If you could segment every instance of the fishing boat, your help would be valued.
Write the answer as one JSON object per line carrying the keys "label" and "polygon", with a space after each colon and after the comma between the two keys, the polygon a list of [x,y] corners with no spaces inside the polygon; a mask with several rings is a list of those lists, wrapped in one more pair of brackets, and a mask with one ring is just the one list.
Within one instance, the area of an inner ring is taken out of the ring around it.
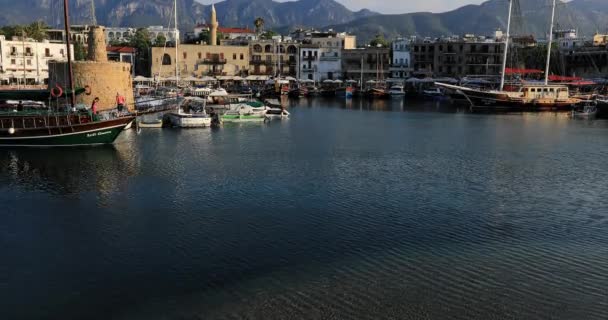
{"label": "fishing boat", "polygon": [[[118,117],[112,114],[106,114],[102,117],[93,114],[86,110],[77,110],[75,101],[78,91],[83,92],[87,89],[75,89],[73,76],[70,37],[66,37],[69,86],[65,91],[58,87],[48,90],[19,90],[8,92],[2,92],[2,100],[7,101],[14,100],[45,101],[56,100],[59,105],[59,98],[64,97],[69,99],[69,105],[65,108],[58,105],[47,108],[40,108],[41,104],[36,108],[25,110],[21,102],[13,109],[9,104],[6,111],[0,112],[0,146],[19,147],[53,147],[86,146],[109,144],[113,143],[123,130],[134,121],[135,117],[129,116]],[[64,4],[65,30],[69,35],[70,26],[66,0]]]}
{"label": "fishing boat", "polygon": [[383,99],[391,97],[390,96],[389,92],[382,87],[378,87],[375,87],[368,89],[366,93],[369,98],[379,99]]}
{"label": "fishing boat", "polygon": [[231,106],[233,107],[220,116],[221,122],[226,123],[232,123],[255,122],[263,122],[267,119],[266,116],[267,111],[265,107],[255,108],[247,104],[242,103]]}
{"label": "fishing boat", "polygon": [[165,118],[170,122],[173,127],[182,128],[207,128],[211,127],[212,118],[205,112],[206,103],[206,99],[198,97],[185,97],[179,105],[177,111],[165,114]]}

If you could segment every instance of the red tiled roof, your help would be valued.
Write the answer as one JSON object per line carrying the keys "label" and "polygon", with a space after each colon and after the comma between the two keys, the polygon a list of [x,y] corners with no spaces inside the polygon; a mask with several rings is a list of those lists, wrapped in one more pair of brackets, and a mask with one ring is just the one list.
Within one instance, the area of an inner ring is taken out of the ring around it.
{"label": "red tiled roof", "polygon": [[128,53],[132,53],[133,55],[136,51],[136,48],[123,46],[107,46],[106,50],[109,52]]}
{"label": "red tiled roof", "polygon": [[[218,32],[227,34],[232,33],[244,33],[253,34],[256,33],[252,30],[248,28],[236,28],[222,27],[218,27]],[[199,24],[195,27],[200,28],[209,28],[212,27],[208,24]]]}

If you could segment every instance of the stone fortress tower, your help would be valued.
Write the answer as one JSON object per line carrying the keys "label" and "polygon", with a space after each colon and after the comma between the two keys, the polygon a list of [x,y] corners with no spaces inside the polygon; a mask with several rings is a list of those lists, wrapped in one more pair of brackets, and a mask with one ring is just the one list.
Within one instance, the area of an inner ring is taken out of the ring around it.
{"label": "stone fortress tower", "polygon": [[210,41],[210,46],[216,46],[217,44],[217,32],[219,25],[219,23],[217,19],[217,15],[216,10],[214,4],[212,4],[211,19]]}
{"label": "stone fortress tower", "polygon": [[[106,48],[104,27],[100,26],[95,26],[90,28],[87,61],[73,61],[73,68],[75,88],[89,86],[91,90],[91,95],[82,94],[76,97],[76,103],[90,106],[95,97],[99,97],[100,101],[100,110],[116,109],[116,94],[118,93],[124,96],[129,110],[133,110],[134,106],[134,101],[133,86],[131,74],[131,63],[108,61]],[[66,90],[69,82],[68,73],[67,62],[49,62],[49,89],[53,88],[57,83]]]}

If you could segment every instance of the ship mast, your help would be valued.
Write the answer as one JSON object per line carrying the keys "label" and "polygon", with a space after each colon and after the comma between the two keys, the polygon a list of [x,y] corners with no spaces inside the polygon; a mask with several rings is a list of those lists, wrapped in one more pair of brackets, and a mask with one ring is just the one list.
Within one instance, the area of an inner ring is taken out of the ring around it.
{"label": "ship mast", "polygon": [[179,33],[177,25],[177,0],[175,0],[174,3],[174,23],[175,31],[174,29],[175,35],[175,69],[176,83],[176,87],[179,83],[180,78],[179,75],[179,60],[178,53],[179,37]]}
{"label": "ship mast", "polygon": [[502,91],[504,88],[505,79],[506,67],[508,55],[508,51],[510,35],[510,29],[512,13],[513,0],[509,0],[509,8],[507,25],[507,29],[505,43],[505,47],[503,57],[502,66],[502,70],[500,88],[499,90]]}
{"label": "ship mast", "polygon": [[545,75],[545,80],[543,84],[548,85],[550,66],[551,57],[551,53],[553,37],[553,31],[555,15],[556,4],[556,0],[553,0],[552,10],[551,21],[549,37],[549,40],[547,46],[548,50],[547,53],[547,57]]}
{"label": "ship mast", "polygon": [[69,19],[69,13],[68,0],[64,0],[64,21],[66,38],[68,66],[68,75],[70,94],[70,99],[71,107],[74,108],[75,106],[75,94],[73,74],[72,60],[71,45],[71,39],[70,28],[71,30]]}

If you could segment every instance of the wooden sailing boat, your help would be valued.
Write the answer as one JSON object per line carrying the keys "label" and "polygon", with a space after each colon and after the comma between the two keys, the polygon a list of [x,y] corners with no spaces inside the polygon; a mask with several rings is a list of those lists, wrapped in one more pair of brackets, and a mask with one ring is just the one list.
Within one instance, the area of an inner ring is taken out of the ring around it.
{"label": "wooden sailing boat", "polygon": [[[70,110],[62,112],[45,109],[27,110],[18,109],[0,113],[0,146],[52,147],[59,146],[75,146],[109,144],[113,143],[126,126],[133,122],[134,117],[129,116],[97,121],[95,115],[75,111],[75,98],[77,93],[74,87],[70,38],[69,33],[70,29],[68,7],[68,1],[64,0],[64,12],[68,65],[69,88],[66,93],[62,92],[57,97],[68,95],[70,99]],[[24,92],[15,92],[15,95],[24,100],[50,101],[50,95],[38,92],[29,96]]]}
{"label": "wooden sailing boat", "polygon": [[436,83],[437,86],[449,89],[463,94],[470,103],[472,111],[533,111],[556,110],[568,110],[582,101],[581,100],[570,96],[569,89],[566,85],[550,85],[548,82],[551,57],[551,50],[553,38],[553,28],[555,16],[556,0],[553,0],[552,12],[548,46],[546,67],[544,84],[524,84],[518,91],[514,92],[504,90],[506,65],[507,56],[509,44],[512,9],[514,0],[509,0],[509,10],[504,54],[503,59],[501,82],[499,90],[493,90],[487,91],[442,83]]}

